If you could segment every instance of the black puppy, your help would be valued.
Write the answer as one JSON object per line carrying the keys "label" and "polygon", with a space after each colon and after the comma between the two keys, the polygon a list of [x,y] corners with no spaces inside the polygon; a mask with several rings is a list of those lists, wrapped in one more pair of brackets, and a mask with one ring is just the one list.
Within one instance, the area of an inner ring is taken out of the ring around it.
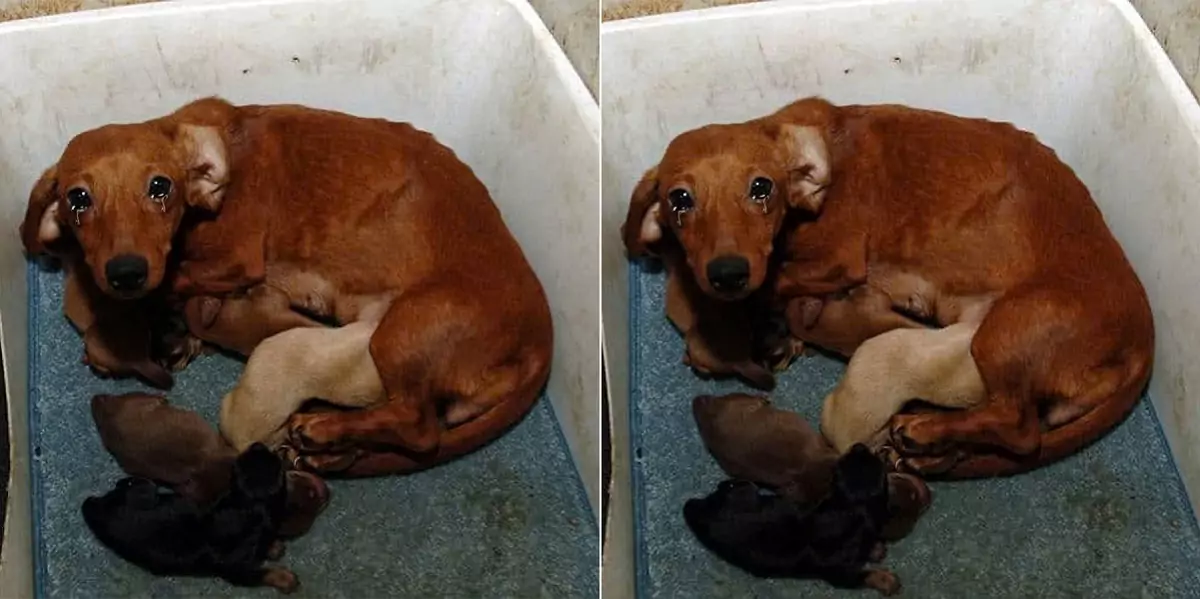
{"label": "black puppy", "polygon": [[112,491],[100,497],[88,497],[81,506],[84,520],[97,539],[124,559],[156,575],[217,576],[237,586],[271,586],[287,594],[300,585],[295,574],[283,567],[264,567],[262,562],[282,556],[282,546],[277,533],[286,511],[286,472],[280,458],[261,444],[255,444],[237,458],[232,471],[230,491],[209,509],[201,509],[192,501],[146,479],[131,477],[121,479]]}
{"label": "black puppy", "polygon": [[881,533],[888,517],[888,483],[884,464],[860,443],[837,461],[831,494],[814,508],[806,509],[794,501],[745,481],[724,480],[708,498],[687,500],[683,512],[688,526],[703,545],[723,559],[759,577],[775,577],[821,579],[838,588],[873,588],[885,595],[895,594],[900,588],[898,577],[884,569],[868,569],[867,564],[882,558]]}

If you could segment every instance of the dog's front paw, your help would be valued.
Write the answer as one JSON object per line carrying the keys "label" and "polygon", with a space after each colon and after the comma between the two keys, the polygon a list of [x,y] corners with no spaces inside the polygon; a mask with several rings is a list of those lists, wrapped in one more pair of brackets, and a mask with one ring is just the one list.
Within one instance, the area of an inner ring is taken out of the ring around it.
{"label": "dog's front paw", "polygon": [[326,452],[336,449],[342,435],[336,419],[337,412],[318,412],[316,413],[298,413],[291,416],[288,425],[288,439],[290,444],[301,453],[319,453]]}

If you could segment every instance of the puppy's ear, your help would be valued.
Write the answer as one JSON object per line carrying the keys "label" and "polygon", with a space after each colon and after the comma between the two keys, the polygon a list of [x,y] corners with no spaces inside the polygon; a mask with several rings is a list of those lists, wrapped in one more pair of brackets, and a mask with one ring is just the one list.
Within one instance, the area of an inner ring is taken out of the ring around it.
{"label": "puppy's ear", "polygon": [[219,210],[229,177],[228,149],[219,127],[211,125],[202,125],[182,123],[175,126],[174,134],[176,142],[180,145],[187,166],[186,202],[190,206],[214,212]]}
{"label": "puppy's ear", "polygon": [[648,170],[643,176],[632,193],[626,219],[622,227],[622,234],[629,257],[633,258],[651,254],[653,245],[662,239],[664,232],[664,222],[662,218],[658,190],[657,166]]}
{"label": "puppy's ear", "polygon": [[817,125],[786,123],[773,123],[769,128],[769,132],[774,136],[787,167],[787,178],[786,187],[789,206],[815,213],[820,211],[827,187],[831,181],[831,173],[829,151],[823,129]]}
{"label": "puppy's ear", "polygon": [[30,194],[26,214],[19,228],[20,237],[27,253],[32,256],[49,253],[49,248],[66,235],[64,215],[61,213],[57,186],[57,166],[55,165],[45,170],[33,187]]}

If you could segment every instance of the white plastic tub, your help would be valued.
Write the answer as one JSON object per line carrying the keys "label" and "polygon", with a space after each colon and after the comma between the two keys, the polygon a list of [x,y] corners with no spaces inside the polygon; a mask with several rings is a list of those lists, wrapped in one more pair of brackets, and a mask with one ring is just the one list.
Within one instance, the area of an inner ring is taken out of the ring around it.
{"label": "white plastic tub", "polygon": [[[1144,282],[1153,305],[1157,328],[1157,357],[1150,395],[1195,510],[1200,490],[1200,404],[1188,389],[1200,389],[1200,370],[1194,366],[1200,351],[1200,241],[1195,232],[1200,224],[1200,108],[1144,23],[1125,0],[946,0],[834,1],[762,3],[608,23],[602,25],[603,173],[603,327],[613,428],[614,481],[603,573],[605,594],[614,598],[634,595],[636,522],[630,449],[630,268],[618,234],[633,186],[676,134],[706,123],[740,121],[763,115],[803,96],[821,95],[836,103],[899,103],[1010,122],[1035,133],[1073,167],[1089,188]],[[667,349],[682,355],[682,343]]]}
{"label": "white plastic tub", "polygon": [[472,167],[488,188],[540,277],[553,307],[556,352],[547,392],[594,513],[599,513],[598,430],[599,303],[595,219],[599,130],[598,106],[536,14],[523,0],[221,0],[160,3],[0,25],[0,168],[0,326],[9,406],[13,465],[0,580],[0,597],[29,597],[31,585],[30,493],[27,409],[29,353],[26,262],[16,233],[32,183],[75,133],[106,123],[138,121],[162,115],[195,98],[217,94],[235,103],[294,103],[410,122],[434,134]]}

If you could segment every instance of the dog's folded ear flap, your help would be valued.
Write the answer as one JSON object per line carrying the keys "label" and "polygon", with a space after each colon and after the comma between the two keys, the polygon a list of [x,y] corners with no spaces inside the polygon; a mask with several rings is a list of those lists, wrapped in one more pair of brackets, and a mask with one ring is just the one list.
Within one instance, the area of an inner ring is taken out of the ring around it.
{"label": "dog's folded ear flap", "polygon": [[632,193],[626,219],[622,227],[622,234],[629,257],[634,258],[653,253],[651,247],[662,239],[664,231],[658,192],[657,167],[647,170]]}
{"label": "dog's folded ear flap", "polygon": [[182,148],[187,162],[188,178],[186,189],[186,202],[191,206],[214,212],[219,210],[229,175],[228,150],[220,130],[217,126],[182,123],[178,125],[175,131],[175,138]]}
{"label": "dog's folded ear flap", "polygon": [[820,211],[824,199],[825,191],[831,180],[831,173],[829,151],[822,129],[818,126],[783,123],[777,123],[772,128],[776,138],[784,155],[788,171],[787,189],[789,206],[816,213]]}
{"label": "dog's folded ear flap", "polygon": [[57,169],[56,165],[45,170],[31,190],[25,217],[19,228],[20,237],[27,253],[32,256],[49,253],[49,247],[64,236],[65,222],[61,213],[57,187]]}

